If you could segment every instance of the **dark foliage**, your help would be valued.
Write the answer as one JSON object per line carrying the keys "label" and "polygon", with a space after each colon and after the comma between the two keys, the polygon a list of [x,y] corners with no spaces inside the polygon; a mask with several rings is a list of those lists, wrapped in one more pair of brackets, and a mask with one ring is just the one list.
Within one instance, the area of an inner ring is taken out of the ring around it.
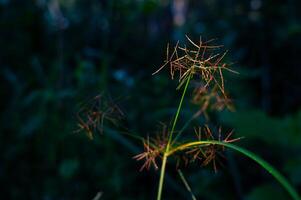
{"label": "dark foliage", "polygon": [[[74,133],[77,128],[77,114],[80,106],[101,92],[119,104],[124,116],[120,128],[125,132],[133,132],[143,136],[151,135],[158,128],[153,126],[159,122],[169,122],[175,111],[178,95],[174,89],[177,81],[170,84],[169,77],[162,75],[154,77],[150,75],[159,67],[164,56],[166,44],[184,40],[187,33],[194,40],[198,40],[200,34],[205,39],[217,38],[220,43],[230,50],[225,59],[236,63],[232,66],[241,74],[227,83],[234,102],[237,106],[235,113],[225,112],[215,116],[212,120],[222,122],[225,127],[234,128],[237,135],[247,138],[244,145],[268,160],[285,174],[300,191],[301,185],[301,113],[300,109],[301,95],[301,62],[298,54],[301,50],[301,2],[297,0],[283,1],[267,0],[233,1],[211,0],[197,1],[177,0],[171,1],[88,0],[84,1],[34,0],[30,1],[12,0],[0,0],[0,72],[1,84],[0,167],[1,199],[92,199],[99,191],[103,192],[103,199],[154,199],[157,187],[158,172],[152,170],[145,172],[139,172],[140,165],[131,158],[142,150],[141,142],[108,129],[104,137],[95,136],[93,141],[88,140],[84,134]],[[228,161],[224,163],[225,167],[215,174],[211,168],[201,170],[196,166],[190,166],[185,174],[197,198],[210,200],[221,199],[288,199],[273,179],[249,161],[227,151]],[[170,168],[166,184],[166,199],[187,199],[189,195],[183,186],[175,170]],[[184,108],[183,117],[189,118],[191,111]]]}

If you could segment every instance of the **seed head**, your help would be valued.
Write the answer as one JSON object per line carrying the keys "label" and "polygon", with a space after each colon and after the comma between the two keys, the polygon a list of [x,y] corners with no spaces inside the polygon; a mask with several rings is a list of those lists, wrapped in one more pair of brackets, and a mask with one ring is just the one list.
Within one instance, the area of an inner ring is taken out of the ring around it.
{"label": "seed head", "polygon": [[124,114],[118,106],[111,100],[109,100],[105,98],[101,95],[97,95],[86,103],[83,104],[79,110],[77,114],[78,126],[79,128],[74,132],[79,132],[84,131],[90,139],[93,139],[93,133],[96,132],[103,133],[104,126],[104,122],[107,121],[111,123],[112,124],[117,125],[120,120],[124,117]]}
{"label": "seed head", "polygon": [[213,45],[211,44],[213,40],[211,40],[204,42],[200,39],[198,44],[194,42],[187,36],[186,36],[191,48],[187,47],[188,46],[181,47],[178,41],[172,51],[171,55],[169,55],[169,44],[167,47],[166,55],[166,59],[164,63],[158,70],[153,73],[153,75],[156,74],[164,68],[169,65],[169,68],[171,79],[174,79],[176,73],[178,74],[179,84],[180,88],[189,76],[191,74],[195,75],[195,78],[199,79],[207,87],[213,84],[218,86],[220,90],[224,93],[224,84],[223,71],[226,70],[234,73],[238,73],[228,68],[227,64],[222,62],[227,52],[221,53],[217,51],[223,46],[219,45]]}
{"label": "seed head", "polygon": [[166,147],[168,140],[168,134],[167,127],[168,126],[164,125],[162,126],[162,130],[158,133],[156,137],[151,139],[148,136],[147,140],[144,140],[143,142],[144,152],[141,153],[133,157],[135,159],[139,161],[144,159],[144,163],[140,169],[141,172],[144,169],[148,169],[152,166],[157,170],[158,168],[157,161],[156,161],[163,153]]}
{"label": "seed head", "polygon": [[[224,151],[224,147],[220,145],[210,144],[207,144],[199,146],[195,146],[185,150],[186,157],[185,159],[190,161],[188,162],[193,162],[197,161],[201,162],[201,166],[206,166],[210,164],[212,164],[214,171],[217,172],[217,164],[218,162],[221,166],[223,164],[222,163],[219,158],[225,158],[223,154],[221,153]],[[230,131],[224,139],[222,139],[222,130],[220,127],[218,130],[218,138],[215,138],[213,133],[209,126],[205,125],[204,127],[199,127],[195,128],[195,131],[196,139],[200,141],[209,140],[217,140],[222,142],[229,143],[235,142],[241,139],[242,138],[237,138],[231,139],[233,132],[234,131]]]}

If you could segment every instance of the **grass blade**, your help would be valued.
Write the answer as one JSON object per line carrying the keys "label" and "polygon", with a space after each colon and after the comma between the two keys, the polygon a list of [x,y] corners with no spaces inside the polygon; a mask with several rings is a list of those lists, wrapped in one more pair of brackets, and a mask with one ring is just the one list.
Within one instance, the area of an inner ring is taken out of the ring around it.
{"label": "grass blade", "polygon": [[301,200],[298,194],[291,184],[288,181],[282,174],[271,165],[260,157],[252,152],[243,148],[230,143],[212,140],[210,141],[200,141],[187,143],[179,146],[173,149],[168,152],[168,156],[169,156],[177,151],[183,150],[194,146],[205,145],[213,144],[218,145],[224,146],[237,151],[248,157],[257,163],[272,175],[286,190],[292,198],[292,199],[297,200]]}
{"label": "grass blade", "polygon": [[185,177],[180,169],[177,170],[180,177],[186,188],[191,195],[192,200],[197,200],[190,187],[186,179],[185,178]]}
{"label": "grass blade", "polygon": [[252,152],[245,149],[232,144],[226,143],[222,145],[235,150],[239,152],[248,157],[256,162],[273,176],[287,191],[294,200],[300,200],[300,198],[298,194],[293,187],[283,175],[277,170],[267,162],[257,155]]}

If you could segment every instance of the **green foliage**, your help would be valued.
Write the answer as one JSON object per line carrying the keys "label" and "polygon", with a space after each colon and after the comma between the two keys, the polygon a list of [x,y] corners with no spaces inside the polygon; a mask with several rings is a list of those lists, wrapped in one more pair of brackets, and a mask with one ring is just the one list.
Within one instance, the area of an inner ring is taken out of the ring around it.
{"label": "green foliage", "polygon": [[235,128],[239,135],[247,138],[254,139],[259,139],[269,144],[283,146],[289,146],[297,148],[301,146],[301,111],[291,116],[287,116],[282,118],[271,117],[262,111],[258,110],[246,110],[238,112],[229,113],[231,112],[226,112],[221,115],[221,120],[226,124]]}
{"label": "green foliage", "polygon": [[272,184],[266,184],[264,185],[260,185],[250,192],[251,193],[247,195],[246,200],[259,200],[274,199],[285,200],[289,198],[280,190]]}

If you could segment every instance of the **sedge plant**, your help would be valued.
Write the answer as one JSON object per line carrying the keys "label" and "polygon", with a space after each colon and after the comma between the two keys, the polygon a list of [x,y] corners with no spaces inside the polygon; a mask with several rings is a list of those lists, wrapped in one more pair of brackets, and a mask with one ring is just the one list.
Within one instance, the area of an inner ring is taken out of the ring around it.
{"label": "sedge plant", "polygon": [[[225,89],[224,71],[235,74],[239,74],[230,68],[230,66],[223,61],[227,51],[220,54],[221,45],[213,45],[211,40],[205,42],[200,39],[196,44],[187,36],[188,45],[181,46],[178,41],[172,49],[167,44],[166,57],[164,64],[152,74],[156,76],[159,72],[168,70],[171,79],[178,79],[177,91],[181,92],[181,97],[175,114],[171,122],[169,127],[165,125],[155,138],[146,137],[145,139],[135,135],[135,137],[142,140],[144,151],[133,158],[144,162],[140,170],[147,169],[153,167],[160,172],[157,194],[157,200],[162,200],[166,167],[170,159],[174,157],[177,162],[176,167],[183,163],[187,165],[192,162],[201,162],[201,166],[212,165],[214,170],[217,171],[217,165],[218,157],[223,156],[222,153],[226,148],[236,151],[249,158],[257,163],[277,180],[294,200],[300,200],[299,195],[286,178],[267,162],[255,154],[233,143],[237,142],[242,138],[233,138],[233,130],[224,134],[221,127],[216,130],[209,125],[210,117],[210,113],[225,109],[234,110],[232,103]],[[111,100],[105,100],[101,94],[90,101],[88,107],[84,105],[78,114],[79,127],[78,131],[84,130],[91,140],[95,131],[103,132],[104,125],[104,121],[109,124],[118,125],[118,121],[124,117],[123,113],[115,103]],[[181,112],[185,98],[190,88],[192,88],[192,97],[191,101],[198,109],[180,130],[177,129],[177,125],[180,118]],[[187,127],[191,126],[191,122],[201,116],[206,119],[206,123],[193,128],[193,133],[187,131]],[[191,190],[181,170],[177,170],[186,188],[192,195],[192,199],[196,199]],[[184,137],[192,138],[187,141]]]}

